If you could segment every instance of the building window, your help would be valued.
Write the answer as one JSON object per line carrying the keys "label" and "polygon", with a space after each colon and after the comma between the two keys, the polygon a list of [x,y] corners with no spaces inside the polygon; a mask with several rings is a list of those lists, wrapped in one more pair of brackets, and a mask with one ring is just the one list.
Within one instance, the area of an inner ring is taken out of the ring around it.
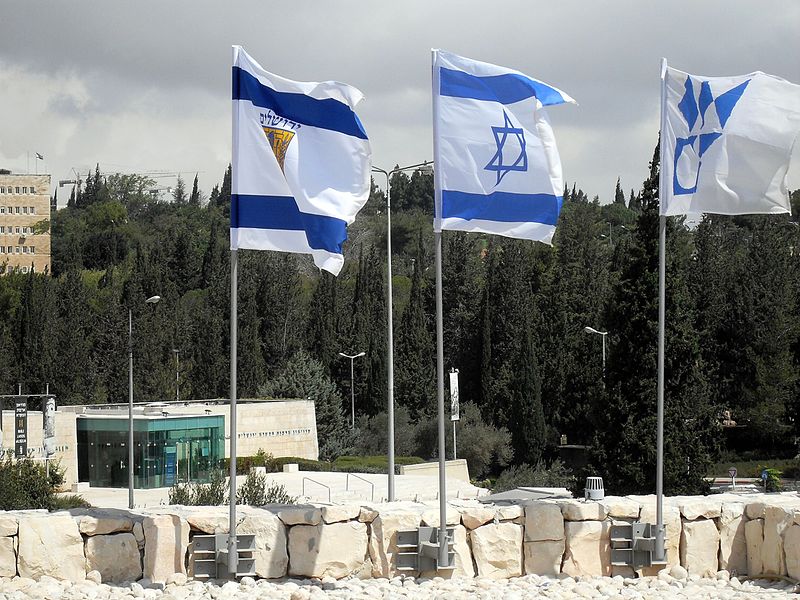
{"label": "building window", "polygon": [[35,246],[31,246],[30,248],[30,252],[31,254],[35,254]]}
{"label": "building window", "polygon": [[15,206],[17,207],[13,207],[15,208],[15,212],[16,214],[20,214],[21,210],[20,212],[20,208],[19,206]]}
{"label": "building window", "polygon": [[15,193],[18,194],[20,193],[20,188],[19,186],[15,186]]}
{"label": "building window", "polygon": [[28,214],[28,208],[29,207],[25,206],[23,208],[23,214]]}
{"label": "building window", "polygon": [[0,186],[0,193],[5,194],[6,190],[7,189],[3,186]]}
{"label": "building window", "polygon": [[16,229],[15,233],[18,234],[20,234],[20,227],[17,226]]}
{"label": "building window", "polygon": [[18,245],[15,249],[15,253],[18,254],[20,254],[20,248]]}
{"label": "building window", "polygon": [[0,226],[0,234],[4,234],[5,232],[5,226]]}
{"label": "building window", "polygon": [[23,194],[27,194],[28,192],[28,188],[25,186],[23,186],[22,191]]}
{"label": "building window", "polygon": [[5,214],[6,210],[6,208],[4,207],[0,207],[0,214]]}
{"label": "building window", "polygon": [[5,254],[5,248],[4,246],[0,246],[0,254]]}
{"label": "building window", "polygon": [[23,266],[22,269],[22,273],[28,273],[28,268],[27,266]]}
{"label": "building window", "polygon": [[29,210],[30,210],[30,214],[36,214],[35,211],[35,207],[31,206]]}

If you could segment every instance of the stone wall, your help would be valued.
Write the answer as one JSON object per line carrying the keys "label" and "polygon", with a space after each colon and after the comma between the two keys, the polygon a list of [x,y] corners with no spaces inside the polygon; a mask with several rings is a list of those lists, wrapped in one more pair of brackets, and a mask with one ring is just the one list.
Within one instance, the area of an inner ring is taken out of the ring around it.
{"label": "stone wall", "polygon": [[[134,512],[122,510],[80,509],[49,514],[43,511],[0,512],[0,577],[22,576],[36,579],[45,576],[74,581],[89,579],[116,583],[139,580],[157,584],[183,580],[192,576],[191,541],[194,534],[228,533],[228,507],[163,507],[154,511]],[[447,525],[455,528],[455,576],[503,579],[528,574],[577,577],[602,575],[631,577],[657,575],[658,567],[638,570],[611,564],[611,525],[641,520],[656,521],[654,496],[617,498],[610,497],[599,503],[563,499],[530,502],[524,505],[485,505],[473,500],[452,500],[447,509]],[[399,575],[430,576],[435,574],[397,570],[397,532],[439,524],[439,505],[409,502],[379,504],[239,507],[237,531],[256,535],[255,570],[258,577],[357,578],[385,578]],[[800,497],[794,494],[738,496],[678,497],[665,499],[664,513],[667,530],[667,570],[684,576],[717,577],[720,570],[730,575],[784,575],[800,579]]]}

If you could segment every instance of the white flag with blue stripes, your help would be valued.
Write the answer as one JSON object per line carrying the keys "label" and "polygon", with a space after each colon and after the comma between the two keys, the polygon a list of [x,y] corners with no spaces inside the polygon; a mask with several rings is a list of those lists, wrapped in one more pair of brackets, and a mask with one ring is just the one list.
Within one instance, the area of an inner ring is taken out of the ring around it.
{"label": "white flag with blue stripes", "polygon": [[563,185],[560,161],[553,132],[543,106],[576,102],[562,91],[511,69],[469,59],[437,49],[434,54],[434,147],[437,184],[435,230],[455,230],[487,233],[551,243],[562,202]]}
{"label": "white flag with blue stripes", "polygon": [[337,82],[295,82],[267,72],[239,46],[233,46],[233,142],[231,220],[231,248],[266,250],[311,254],[316,265],[336,275],[343,266],[342,244],[347,239],[346,228],[367,201],[370,187],[371,150],[367,135],[353,108],[364,97],[356,88]]}

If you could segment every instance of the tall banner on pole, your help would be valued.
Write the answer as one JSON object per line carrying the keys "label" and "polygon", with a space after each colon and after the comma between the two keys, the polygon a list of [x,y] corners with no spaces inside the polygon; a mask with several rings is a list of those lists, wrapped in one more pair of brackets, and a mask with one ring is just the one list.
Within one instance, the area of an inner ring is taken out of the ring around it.
{"label": "tall banner on pole", "polygon": [[460,420],[459,386],[458,377],[459,373],[458,369],[452,369],[449,374],[450,399],[451,401],[451,421],[455,422]]}
{"label": "tall banner on pole", "polygon": [[18,458],[23,458],[27,456],[28,435],[28,430],[27,397],[18,396],[16,400],[15,405],[15,456]]}

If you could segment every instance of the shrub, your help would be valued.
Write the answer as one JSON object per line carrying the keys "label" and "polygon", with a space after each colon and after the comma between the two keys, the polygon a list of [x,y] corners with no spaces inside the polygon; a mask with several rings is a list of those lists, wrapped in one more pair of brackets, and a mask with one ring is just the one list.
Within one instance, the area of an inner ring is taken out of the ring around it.
{"label": "shrub", "polygon": [[169,504],[175,504],[187,506],[216,506],[228,504],[227,493],[226,477],[223,471],[219,470],[212,470],[209,483],[198,483],[194,482],[186,483],[177,483],[168,491],[168,498]]}
{"label": "shrub", "polygon": [[56,487],[63,483],[63,471],[58,463],[51,463],[49,477],[46,471],[45,465],[30,458],[14,459],[13,452],[9,451],[0,456],[0,510],[46,509],[51,510],[56,506]]}
{"label": "shrub", "polygon": [[62,495],[55,495],[51,506],[51,510],[66,510],[74,508],[90,508],[93,506],[81,496],[74,494],[66,494]]}
{"label": "shrub", "polygon": [[540,461],[535,468],[527,464],[523,464],[510,467],[502,472],[496,481],[493,489],[494,493],[510,490],[519,487],[564,487],[572,490],[575,484],[575,479],[570,470],[557,458],[548,468]]}
{"label": "shrub", "polygon": [[782,473],[780,470],[773,468],[758,466],[756,472],[753,476],[761,479],[763,471],[766,471],[767,475],[766,484],[766,492],[778,492],[782,490],[781,477]]}
{"label": "shrub", "polygon": [[287,494],[284,486],[275,482],[267,483],[266,475],[253,472],[249,472],[244,483],[237,491],[237,504],[245,504],[253,506],[261,506],[269,504],[295,504],[297,499]]}

